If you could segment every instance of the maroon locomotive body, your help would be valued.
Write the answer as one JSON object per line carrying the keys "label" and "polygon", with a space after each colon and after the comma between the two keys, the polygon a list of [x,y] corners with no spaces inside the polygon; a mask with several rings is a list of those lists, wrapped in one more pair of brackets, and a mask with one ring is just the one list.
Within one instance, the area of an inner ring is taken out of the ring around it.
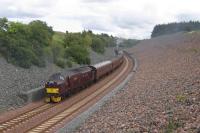
{"label": "maroon locomotive body", "polygon": [[69,80],[68,81],[71,93],[72,92],[74,92],[72,91],[78,88],[83,87],[84,87],[92,83],[93,82],[95,77],[94,78],[94,73],[93,69],[87,66],[85,67],[80,67],[82,68],[73,69],[72,72],[71,70],[69,75],[68,78]]}

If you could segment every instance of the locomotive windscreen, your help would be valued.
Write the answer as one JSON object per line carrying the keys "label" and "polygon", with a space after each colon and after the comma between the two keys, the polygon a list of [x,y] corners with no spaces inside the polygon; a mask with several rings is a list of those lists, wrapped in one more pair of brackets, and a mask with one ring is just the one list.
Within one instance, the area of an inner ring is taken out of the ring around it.
{"label": "locomotive windscreen", "polygon": [[56,73],[52,75],[51,75],[49,79],[51,81],[60,80],[64,80],[64,78],[61,73]]}

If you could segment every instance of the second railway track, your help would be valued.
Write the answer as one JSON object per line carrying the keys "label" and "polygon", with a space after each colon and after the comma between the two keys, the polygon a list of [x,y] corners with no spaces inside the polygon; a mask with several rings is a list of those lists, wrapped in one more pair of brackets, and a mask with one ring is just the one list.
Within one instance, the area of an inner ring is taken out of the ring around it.
{"label": "second railway track", "polygon": [[[96,84],[93,85],[87,89],[81,92],[81,93],[69,98],[62,102],[58,104],[46,104],[27,112],[20,115],[11,119],[0,124],[0,132],[12,132],[10,133],[17,132],[15,133],[22,132],[28,132],[32,133],[45,132],[55,132],[57,127],[58,128],[62,126],[62,125],[71,119],[72,119],[74,114],[78,114],[83,107],[90,106],[93,104],[105,94],[109,87],[110,87],[115,84],[117,84],[123,80],[123,75],[125,78],[127,73],[128,74],[131,70],[133,63],[132,65],[131,59],[126,56],[124,62],[121,67],[109,76]],[[96,99],[96,101],[92,100]]]}

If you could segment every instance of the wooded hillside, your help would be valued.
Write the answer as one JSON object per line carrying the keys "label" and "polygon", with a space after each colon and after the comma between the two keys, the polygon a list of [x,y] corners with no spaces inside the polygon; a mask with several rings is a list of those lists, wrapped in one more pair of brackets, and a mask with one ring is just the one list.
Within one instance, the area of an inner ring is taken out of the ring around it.
{"label": "wooded hillside", "polygon": [[200,30],[200,22],[196,21],[189,21],[191,22],[186,22],[174,23],[164,24],[160,24],[155,26],[151,35],[151,37],[156,37],[162,35],[170,34],[180,32],[188,32],[193,31]]}
{"label": "wooded hillside", "polygon": [[70,67],[74,64],[90,64],[89,49],[91,49],[96,52],[102,54],[104,53],[106,47],[116,46],[116,38],[112,36],[105,34],[95,34],[91,31],[85,31],[81,32],[73,33],[66,31],[66,33],[58,32],[54,32],[51,26],[48,26],[47,23],[39,20],[33,21],[27,24],[24,24],[20,22],[12,22],[5,18],[0,18],[0,55],[4,57],[8,62],[21,67],[28,68],[34,65],[41,67],[45,66],[46,59],[50,60],[57,65],[64,68],[66,65]]}

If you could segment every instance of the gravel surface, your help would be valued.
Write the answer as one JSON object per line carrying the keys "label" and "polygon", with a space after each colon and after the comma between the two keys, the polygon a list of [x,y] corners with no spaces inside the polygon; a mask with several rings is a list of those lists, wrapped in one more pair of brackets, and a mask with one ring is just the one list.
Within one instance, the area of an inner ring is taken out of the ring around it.
{"label": "gravel surface", "polygon": [[[65,73],[68,69],[62,69],[54,65],[55,64],[48,63],[45,68],[39,68],[35,66],[34,66],[29,69],[25,69],[18,67],[11,65],[13,64],[8,64],[4,58],[0,57],[0,113],[1,113],[8,109],[12,109],[16,108],[25,104],[25,102],[17,95],[22,91],[27,91],[40,86],[40,85],[44,85],[45,81],[49,78],[48,77],[54,73],[59,72]],[[100,62],[104,60],[110,59],[114,57],[114,50],[111,48],[107,48],[104,55],[100,55],[92,51],[91,52],[91,62],[93,63]]]}
{"label": "gravel surface", "polygon": [[147,132],[158,133],[162,132],[189,133],[200,133],[200,34],[196,33],[187,34],[179,33],[178,34],[159,37],[149,40],[142,41],[136,46],[128,51],[134,54],[138,61],[138,69],[134,76],[126,87],[126,88],[119,92],[98,111],[88,118],[82,126],[74,132],[77,132],[127,132]]}

